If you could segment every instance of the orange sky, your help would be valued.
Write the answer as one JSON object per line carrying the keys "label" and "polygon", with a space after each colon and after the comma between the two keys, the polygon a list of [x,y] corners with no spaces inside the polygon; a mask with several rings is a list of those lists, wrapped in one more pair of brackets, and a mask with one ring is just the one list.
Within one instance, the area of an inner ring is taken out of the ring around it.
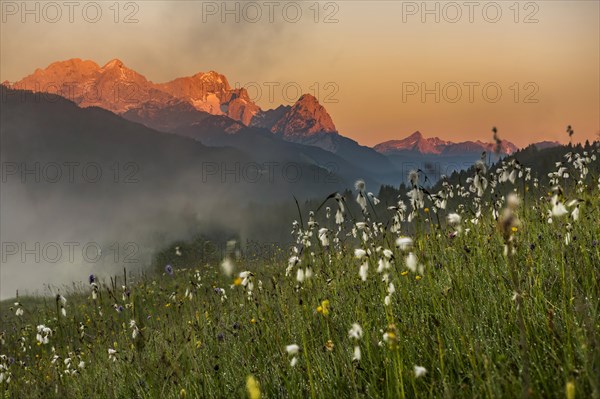
{"label": "orange sky", "polygon": [[[101,16],[93,9],[74,9],[69,23],[69,9],[62,7],[60,16],[53,9],[26,3],[32,14],[24,14],[20,2],[2,1],[0,80],[14,81],[54,61],[77,57],[103,63],[117,57],[152,81],[158,82],[213,69],[226,75],[232,85],[250,86],[249,92],[263,108],[272,108],[295,99],[297,91],[315,93],[330,113],[340,132],[366,145],[401,138],[419,129],[425,136],[436,136],[454,141],[472,139],[491,140],[490,127],[497,126],[502,137],[521,145],[540,140],[568,140],[564,129],[571,123],[577,140],[592,139],[600,134],[600,1],[520,1],[517,14],[513,1],[479,2],[472,10],[461,2],[427,2],[428,15],[420,2],[382,1],[276,2],[272,9],[264,2],[227,2],[229,15],[220,2],[162,1],[120,2],[117,14],[112,2],[101,2]],[[498,88],[503,96],[494,102]],[[431,92],[421,98],[423,87]]]}

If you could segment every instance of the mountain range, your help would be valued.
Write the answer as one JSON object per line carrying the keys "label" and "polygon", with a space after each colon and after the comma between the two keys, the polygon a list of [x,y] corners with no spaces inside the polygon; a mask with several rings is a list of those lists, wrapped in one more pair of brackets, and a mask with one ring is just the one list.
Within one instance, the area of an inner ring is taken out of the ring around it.
{"label": "mountain range", "polygon": [[[324,106],[312,95],[304,94],[292,105],[282,105],[274,109],[263,110],[250,98],[245,88],[232,88],[225,76],[215,71],[201,72],[164,83],[155,83],[128,67],[121,60],[114,59],[102,66],[92,61],[75,58],[53,63],[44,69],[37,69],[31,74],[12,84],[2,83],[13,89],[56,94],[69,99],[82,108],[99,107],[110,111],[130,121],[137,122],[158,131],[190,137],[208,146],[225,146],[237,148],[253,159],[263,161],[301,161],[332,171],[347,180],[351,172],[376,184],[383,183],[397,185],[405,179],[407,163],[435,161],[460,165],[452,170],[457,170],[480,158],[482,152],[495,153],[496,144],[478,141],[452,142],[435,137],[426,139],[419,131],[403,139],[387,141],[370,148],[342,135]],[[502,140],[498,156],[510,155],[518,149],[515,145]]]}
{"label": "mountain range", "polygon": [[129,113],[141,113],[145,110],[155,110],[174,109],[191,113],[195,110],[203,114],[218,116],[225,116],[246,126],[257,126],[267,128],[274,133],[290,138],[324,132],[333,133],[337,131],[330,116],[312,95],[305,94],[292,106],[283,106],[273,110],[263,111],[249,97],[245,88],[232,88],[225,76],[214,71],[200,72],[192,76],[179,78],[165,83],[153,83],[137,72],[125,66],[122,61],[115,59],[101,66],[92,61],[77,58],[53,63],[44,69],[38,69],[21,80],[10,85],[13,89],[29,90],[35,92],[48,92],[66,97],[82,107],[97,106],[121,115]]}
{"label": "mountain range", "polygon": [[418,131],[404,139],[387,141],[379,144],[374,147],[375,150],[383,154],[400,154],[404,152],[416,152],[422,154],[451,155],[455,155],[475,152],[480,154],[485,151],[488,152],[499,152],[504,155],[510,155],[519,150],[514,144],[505,140],[501,140],[499,151],[494,143],[486,143],[479,141],[470,141],[458,142],[446,141],[436,137],[430,138],[426,138]]}

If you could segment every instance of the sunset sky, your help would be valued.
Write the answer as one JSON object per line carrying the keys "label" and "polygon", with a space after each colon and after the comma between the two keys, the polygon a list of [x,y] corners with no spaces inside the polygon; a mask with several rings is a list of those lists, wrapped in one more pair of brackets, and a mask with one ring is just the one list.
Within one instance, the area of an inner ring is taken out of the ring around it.
{"label": "sunset sky", "polygon": [[[514,1],[476,2],[472,10],[462,2],[427,2],[426,7],[440,12],[424,15],[423,2],[380,1],[274,2],[273,7],[259,1],[248,7],[245,3],[228,2],[226,7],[234,13],[222,15],[223,2],[168,1],[120,2],[118,17],[110,7],[114,2],[100,2],[102,14],[96,23],[86,21],[82,9],[88,1],[73,10],[73,22],[69,23],[69,10],[65,7],[60,15],[39,3],[39,23],[35,14],[22,15],[21,2],[2,1],[0,80],[15,81],[55,61],[73,58],[91,59],[102,65],[115,57],[153,82],[163,82],[202,71],[215,70],[226,75],[231,85],[249,86],[249,93],[264,110],[294,101],[297,88],[316,95],[328,110],[340,132],[366,145],[402,138],[417,130],[428,136],[437,136],[449,140],[491,140],[491,127],[497,125],[501,137],[521,146],[540,140],[568,141],[565,126],[573,124],[576,140],[595,139],[600,133],[600,1],[520,1],[517,8]],[[422,101],[420,89],[423,83],[432,92]],[[87,8],[87,20],[95,19],[95,10]],[[439,103],[435,102],[435,82],[439,82]],[[498,87],[502,92],[501,98],[493,103]],[[274,98],[269,99],[269,86],[273,87]],[[35,10],[36,2],[28,2],[29,9]],[[123,21],[130,13],[133,24]],[[469,98],[469,83],[472,88],[472,102]],[[236,22],[236,7],[240,20]]]}

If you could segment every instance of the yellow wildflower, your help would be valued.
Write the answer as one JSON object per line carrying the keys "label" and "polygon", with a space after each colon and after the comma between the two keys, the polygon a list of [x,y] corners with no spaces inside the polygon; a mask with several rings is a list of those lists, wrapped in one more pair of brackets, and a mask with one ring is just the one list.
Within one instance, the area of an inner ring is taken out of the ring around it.
{"label": "yellow wildflower", "polygon": [[323,314],[323,316],[327,316],[329,313],[329,304],[330,304],[329,300],[324,300],[320,303],[322,304],[316,308],[317,312]]}
{"label": "yellow wildflower", "polygon": [[574,382],[570,381],[566,383],[566,398],[569,399],[575,399],[575,386]]}
{"label": "yellow wildflower", "polygon": [[257,380],[251,375],[247,376],[246,385],[248,396],[251,399],[260,399],[261,395],[260,388],[260,386]]}

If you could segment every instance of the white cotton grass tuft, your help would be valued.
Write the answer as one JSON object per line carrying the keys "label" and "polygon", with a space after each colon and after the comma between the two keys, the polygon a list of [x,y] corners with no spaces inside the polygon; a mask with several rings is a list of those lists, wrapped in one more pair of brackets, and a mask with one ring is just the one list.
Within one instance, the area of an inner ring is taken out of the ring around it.
{"label": "white cotton grass tuft", "polygon": [[334,197],[338,205],[338,209],[336,211],[335,220],[336,224],[341,225],[344,221],[345,217],[344,216],[345,214],[344,197],[338,193],[336,193]]}
{"label": "white cotton grass tuft", "polygon": [[560,217],[565,216],[568,212],[566,208],[562,202],[558,202],[554,204],[552,211],[552,216],[556,217]]}
{"label": "white cotton grass tuft", "polygon": [[313,275],[312,269],[308,267],[307,267],[304,272],[304,274],[305,280],[306,280],[310,279]]}
{"label": "white cotton grass tuft", "polygon": [[396,292],[395,287],[393,283],[389,283],[388,288],[388,292],[390,295]]}
{"label": "white cotton grass tuft", "polygon": [[285,349],[286,349],[287,354],[292,356],[298,354],[300,350],[300,349],[299,345],[295,344],[289,344],[291,345],[287,345]]}
{"label": "white cotton grass tuft", "polygon": [[357,203],[358,203],[363,211],[363,212],[366,211],[367,207],[366,197],[361,193],[359,192],[356,199]]}
{"label": "white cotton grass tuft", "polygon": [[37,328],[36,340],[41,344],[45,344],[44,345],[49,343],[49,337],[52,336],[53,332],[50,328],[44,325],[38,325]]}
{"label": "white cotton grass tuft", "polygon": [[516,193],[511,193],[507,195],[506,200],[507,205],[510,209],[515,210],[520,206],[521,202],[520,198],[519,197]]}
{"label": "white cotton grass tuft", "polygon": [[321,242],[321,245],[324,247],[328,247],[329,245],[328,231],[330,231],[326,228],[320,228],[318,232],[318,236]]}
{"label": "white cotton grass tuft", "polygon": [[348,333],[348,337],[351,339],[359,340],[362,338],[363,334],[363,330],[361,326],[357,323],[353,323],[351,328]]}
{"label": "white cotton grass tuft", "polygon": [[419,378],[425,376],[426,372],[427,374],[427,370],[426,368],[421,366],[415,365],[414,368],[414,372],[415,378]]}
{"label": "white cotton grass tuft", "polygon": [[360,205],[361,209],[364,214],[367,214],[367,199],[365,195],[365,191],[366,185],[364,181],[365,180],[360,179],[355,182],[355,188],[358,192],[358,194],[356,200],[359,205]]}
{"label": "white cotton grass tuft", "polygon": [[367,195],[371,200],[373,203],[373,205],[377,205],[381,202],[373,193],[369,192]]}
{"label": "white cotton grass tuft", "polygon": [[341,209],[339,209],[336,211],[335,220],[336,224],[342,224],[344,221],[344,214]]}
{"label": "white cotton grass tuft", "polygon": [[109,361],[117,362],[117,351],[114,349],[113,348],[109,348],[108,351],[108,355]]}
{"label": "white cotton grass tuft", "polygon": [[551,212],[551,216],[560,218],[568,214],[568,211],[563,203],[559,200],[557,195],[554,195],[552,199],[552,204],[553,204]]}
{"label": "white cotton grass tuft", "polygon": [[[452,239],[462,232],[462,228],[461,223],[462,219],[460,215],[457,213],[451,213],[447,215],[447,224],[456,230],[449,235]],[[476,218],[471,221],[475,224],[479,223],[477,218]]]}
{"label": "white cotton grass tuft", "polygon": [[360,179],[356,181],[354,185],[355,189],[356,190],[360,192],[364,192],[364,191],[366,187],[365,181],[361,179]]}
{"label": "white cotton grass tuft", "polygon": [[409,251],[411,248],[412,250],[413,242],[412,238],[408,237],[400,236],[396,241],[396,246],[402,251]]}
{"label": "white cotton grass tuft", "polygon": [[391,264],[389,260],[385,258],[381,258],[380,260],[379,258],[378,264],[377,273],[381,273],[386,270],[388,270],[391,268]]}
{"label": "white cotton grass tuft", "polygon": [[223,260],[221,264],[221,268],[224,274],[229,277],[232,276],[234,269],[234,264],[231,258],[227,256]]}
{"label": "white cotton grass tuft", "polygon": [[460,215],[456,213],[451,213],[447,215],[447,220],[448,224],[452,226],[456,226],[460,225],[462,219]]}
{"label": "white cotton grass tuft", "polygon": [[368,256],[368,254],[366,250],[358,248],[360,249],[355,249],[354,254],[357,259],[362,259]]}
{"label": "white cotton grass tuft", "polygon": [[135,320],[131,319],[133,320],[130,320],[130,327],[132,330],[132,339],[135,339],[139,336],[140,332],[140,331]]}
{"label": "white cotton grass tuft", "polygon": [[302,268],[298,268],[296,278],[296,280],[300,283],[304,282],[305,278],[305,274],[303,269]]}
{"label": "white cotton grass tuft", "polygon": [[571,211],[571,216],[573,220],[573,221],[577,221],[579,218],[580,211],[579,206],[578,204],[572,212]]}
{"label": "white cotton grass tuft", "polygon": [[366,281],[368,276],[368,266],[369,266],[368,262],[364,262],[360,267],[359,271],[359,275],[362,281]]}
{"label": "white cotton grass tuft", "polygon": [[417,270],[418,260],[415,254],[411,252],[405,257],[406,267],[412,272],[416,272]]}
{"label": "white cotton grass tuft", "polygon": [[286,275],[290,275],[289,274],[293,268],[295,266],[300,263],[300,259],[298,256],[294,255],[290,257],[288,261],[288,266],[286,269]]}
{"label": "white cotton grass tuft", "polygon": [[418,171],[414,170],[411,170],[408,175],[408,178],[410,182],[413,187],[417,186],[419,179],[419,175]]}
{"label": "white cotton grass tuft", "polygon": [[359,362],[361,359],[361,350],[359,346],[358,345],[354,347],[352,360],[355,361]]}
{"label": "white cotton grass tuft", "polygon": [[300,351],[300,349],[299,345],[295,344],[290,344],[292,345],[287,345],[285,349],[288,355],[288,356],[292,356],[292,359],[290,361],[290,365],[291,367],[295,367],[298,361],[298,357],[297,356]]}

